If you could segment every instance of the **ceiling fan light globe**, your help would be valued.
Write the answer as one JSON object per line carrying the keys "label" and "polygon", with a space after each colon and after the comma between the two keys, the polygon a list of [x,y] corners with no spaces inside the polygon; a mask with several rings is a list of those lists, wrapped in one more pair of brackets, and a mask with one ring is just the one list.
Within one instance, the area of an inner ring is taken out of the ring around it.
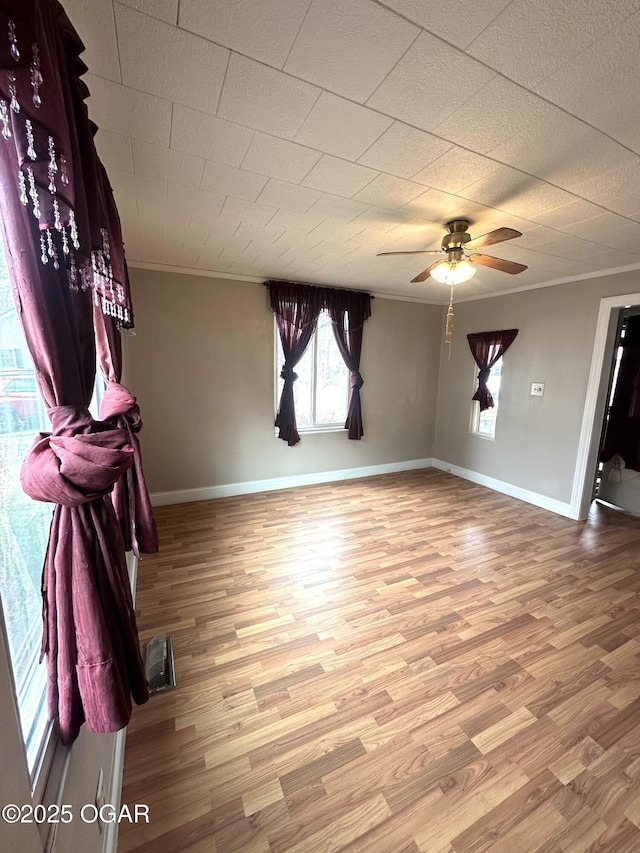
{"label": "ceiling fan light globe", "polygon": [[476,272],[475,268],[466,260],[454,261],[450,261],[444,260],[431,270],[431,277],[440,283],[450,286],[462,283],[468,280],[474,276]]}

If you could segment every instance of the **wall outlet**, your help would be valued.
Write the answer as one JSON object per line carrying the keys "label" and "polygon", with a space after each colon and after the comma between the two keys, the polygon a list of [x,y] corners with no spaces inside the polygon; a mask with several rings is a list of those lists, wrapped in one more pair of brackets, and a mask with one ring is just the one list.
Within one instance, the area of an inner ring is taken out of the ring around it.
{"label": "wall outlet", "polygon": [[544,383],[540,383],[534,382],[531,386],[531,396],[543,396],[544,392]]}

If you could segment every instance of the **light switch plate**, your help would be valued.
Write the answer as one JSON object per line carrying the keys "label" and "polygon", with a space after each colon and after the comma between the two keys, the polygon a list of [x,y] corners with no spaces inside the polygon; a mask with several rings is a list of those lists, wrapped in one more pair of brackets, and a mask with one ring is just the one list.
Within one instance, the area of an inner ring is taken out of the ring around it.
{"label": "light switch plate", "polygon": [[544,383],[538,383],[534,382],[531,386],[531,396],[543,396],[544,392]]}

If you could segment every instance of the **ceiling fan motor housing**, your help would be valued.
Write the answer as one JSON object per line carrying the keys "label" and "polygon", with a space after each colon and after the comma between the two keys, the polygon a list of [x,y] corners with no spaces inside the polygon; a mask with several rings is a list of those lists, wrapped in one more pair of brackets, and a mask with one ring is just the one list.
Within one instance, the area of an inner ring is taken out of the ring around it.
{"label": "ceiling fan motor housing", "polygon": [[465,244],[471,240],[471,236],[468,232],[469,220],[463,219],[458,219],[447,223],[447,228],[449,233],[444,236],[441,246],[443,251],[451,258],[450,253],[455,251],[461,253]]}

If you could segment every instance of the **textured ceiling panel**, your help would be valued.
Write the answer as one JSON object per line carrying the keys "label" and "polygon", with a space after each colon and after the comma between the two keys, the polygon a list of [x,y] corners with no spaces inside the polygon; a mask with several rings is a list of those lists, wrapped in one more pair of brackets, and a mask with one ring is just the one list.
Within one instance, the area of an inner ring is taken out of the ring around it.
{"label": "textured ceiling panel", "polygon": [[484,267],[463,287],[469,296],[543,285],[564,278],[640,263],[640,65],[636,58],[640,24],[640,0],[512,0],[452,1],[444,5],[416,0],[172,0],[69,0],[64,4],[86,45],[90,115],[100,127],[96,142],[115,189],[130,260],[251,276],[286,276],[327,284],[363,287],[397,296],[442,300],[447,296],[431,282],[413,286],[409,280],[426,265],[419,256],[375,257],[377,252],[439,247],[449,219],[468,218],[473,236],[501,227],[517,228],[523,238],[494,246],[490,253],[529,264],[527,272],[512,277]]}
{"label": "textured ceiling panel", "polygon": [[561,67],[610,30],[617,30],[628,17],[640,9],[640,0],[615,0],[609,3],[598,0],[513,0],[503,12],[487,27],[467,49],[469,53],[514,80],[527,86],[533,86]]}
{"label": "textured ceiling panel", "polygon": [[320,94],[320,90],[280,72],[236,54],[232,54],[225,79],[225,84],[218,111],[219,116],[235,122],[285,138],[292,138],[299,130]]}
{"label": "textured ceiling panel", "polygon": [[202,39],[116,3],[116,24],[123,83],[158,96],[211,114],[215,114],[229,57],[229,51]]}
{"label": "textured ceiling panel", "polygon": [[338,157],[354,160],[364,153],[392,124],[392,120],[343,98],[323,92],[311,111],[295,138],[301,143]]}
{"label": "textured ceiling panel", "polygon": [[365,101],[421,32],[418,28],[368,0],[313,0],[285,66],[287,72],[357,101]]}
{"label": "textured ceiling panel", "polygon": [[260,61],[279,68],[283,66],[309,6],[310,0],[210,0],[182,0],[180,7],[179,26],[183,28]]}

